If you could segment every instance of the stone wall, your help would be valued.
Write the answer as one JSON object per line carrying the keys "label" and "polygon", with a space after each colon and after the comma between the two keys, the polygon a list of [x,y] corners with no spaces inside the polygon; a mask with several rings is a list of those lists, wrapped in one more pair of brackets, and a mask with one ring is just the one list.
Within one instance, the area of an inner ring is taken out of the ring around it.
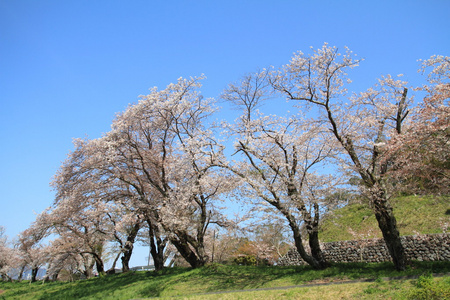
{"label": "stone wall", "polygon": [[[321,246],[327,260],[331,262],[377,262],[390,261],[391,259],[383,239],[369,239],[365,240],[356,240],[322,243]],[[435,234],[423,235],[405,236],[401,237],[403,245],[408,259],[422,261],[450,261],[450,234],[445,233],[443,234]],[[282,266],[293,265],[301,265],[306,264],[301,258],[295,248],[291,248],[287,254],[279,259],[278,264]]]}

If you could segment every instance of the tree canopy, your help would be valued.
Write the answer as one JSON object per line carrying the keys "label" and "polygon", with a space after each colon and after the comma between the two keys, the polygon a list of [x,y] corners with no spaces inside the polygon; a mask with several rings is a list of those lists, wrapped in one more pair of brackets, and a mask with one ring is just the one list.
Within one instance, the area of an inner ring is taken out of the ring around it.
{"label": "tree canopy", "polygon": [[[422,61],[419,71],[426,76],[424,85],[412,88],[398,77],[385,75],[365,91],[351,93],[348,89],[349,71],[362,63],[348,48],[341,52],[336,48],[325,44],[309,53],[297,52],[287,64],[279,68],[272,67],[244,76],[241,80],[226,87],[219,97],[242,111],[233,122],[214,122],[215,113],[219,110],[214,99],[205,99],[200,93],[203,76],[179,79],[162,90],[155,88],[115,117],[109,132],[96,139],[75,139],[73,150],[62,164],[51,185],[57,193],[53,205],[39,215],[34,223],[21,234],[13,249],[0,229],[0,276],[9,278],[10,269],[31,268],[34,278],[40,266],[47,265],[47,278],[56,277],[63,269],[92,276],[94,266],[97,273],[112,272],[120,256],[123,271],[128,271],[134,244],[143,238],[150,247],[150,254],[157,271],[166,266],[168,257],[181,258],[193,268],[199,267],[220,257],[231,257],[222,251],[236,254],[237,249],[272,261],[283,245],[276,234],[259,235],[256,244],[231,236],[241,225],[224,208],[226,201],[233,200],[235,206],[250,207],[253,219],[269,228],[287,228],[297,250],[305,261],[316,269],[326,268],[328,264],[320,248],[319,224],[324,214],[335,207],[344,205],[356,194],[370,204],[396,268],[402,271],[407,262],[391,202],[391,196],[405,191],[414,192],[449,194],[450,57],[438,56]],[[275,104],[287,100],[292,109],[280,115],[265,112],[266,103]],[[105,258],[110,244],[116,248],[112,270],[105,270]],[[215,233],[219,228],[230,236],[219,238]],[[424,95],[420,100],[413,100],[413,94]],[[268,246],[267,252],[259,248],[263,244]],[[50,237],[54,238],[45,245],[44,240]]]}

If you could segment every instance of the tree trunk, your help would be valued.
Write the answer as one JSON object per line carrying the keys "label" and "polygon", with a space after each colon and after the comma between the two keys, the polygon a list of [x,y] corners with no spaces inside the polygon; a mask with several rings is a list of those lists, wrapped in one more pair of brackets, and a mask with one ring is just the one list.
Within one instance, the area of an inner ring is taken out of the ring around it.
{"label": "tree trunk", "polygon": [[52,275],[50,280],[55,281],[58,279],[59,274],[61,270],[60,268],[58,271],[54,272],[54,274]]}
{"label": "tree trunk", "polygon": [[129,261],[130,261],[133,250],[135,239],[138,233],[141,226],[141,222],[137,222],[133,227],[127,238],[123,251],[123,256],[121,257],[122,265],[122,272],[128,272],[130,268],[129,267]]}
{"label": "tree trunk", "polygon": [[314,206],[314,219],[309,212],[305,221],[308,233],[310,250],[311,250],[311,254],[314,258],[319,264],[319,268],[322,269],[329,267],[329,263],[327,262],[323,253],[320,246],[319,237],[319,215],[320,217],[319,207],[318,203],[314,203],[313,208]]}
{"label": "tree trunk", "polygon": [[320,247],[320,244],[318,236],[318,232],[316,229],[315,231],[308,233],[309,239],[309,244],[311,252],[312,257],[318,262],[319,268],[320,269],[325,269],[330,266],[328,262],[327,262],[323,253]]}
{"label": "tree trunk", "polygon": [[155,271],[159,271],[163,269],[164,267],[164,254],[156,249],[155,248],[157,247],[152,247],[152,249],[150,249],[150,253],[151,252],[154,265]]}
{"label": "tree trunk", "polygon": [[[381,154],[377,146],[373,147],[371,168],[365,168],[361,162],[351,137],[340,132],[334,118],[331,108],[327,103],[325,107],[327,112],[327,117],[332,127],[332,132],[348,154],[353,164],[370,193],[369,198],[385,242],[394,264],[397,270],[405,270],[407,261],[404,249],[401,243],[400,236],[392,208],[389,204],[386,193],[386,189],[382,184],[380,176],[386,173],[386,166],[380,166],[379,158]],[[407,89],[405,88],[403,92],[402,98],[398,105],[398,112],[396,120],[396,127],[397,133],[401,133],[401,124],[408,113],[405,109],[404,104],[406,100]],[[383,131],[381,126],[376,140],[382,140]]]}
{"label": "tree trunk", "polygon": [[380,188],[371,194],[374,213],[378,222],[378,225],[383,235],[383,237],[395,267],[397,271],[402,271],[406,269],[407,261],[405,251],[400,238],[400,234],[397,227],[396,219],[393,213],[393,210],[386,198],[386,193]]}
{"label": "tree trunk", "polygon": [[19,275],[18,276],[18,280],[19,282],[22,281],[23,277],[23,275],[26,265],[22,265],[24,266],[21,266]]}
{"label": "tree trunk", "polygon": [[164,267],[164,251],[167,244],[167,240],[161,238],[161,236],[158,227],[153,225],[153,224],[149,218],[147,218],[147,222],[149,227],[149,239],[150,253],[152,257],[155,271],[161,271]]}
{"label": "tree trunk", "polygon": [[104,275],[105,271],[104,270],[104,264],[102,260],[98,255],[94,253],[93,255],[95,262],[96,268],[99,276],[100,275]]}
{"label": "tree trunk", "polygon": [[129,272],[130,268],[129,267],[129,263],[131,256],[133,247],[131,246],[132,247],[124,252],[122,258],[121,256],[122,266],[122,272],[124,273]]}
{"label": "tree trunk", "polygon": [[[362,167],[357,156],[351,139],[347,137],[347,141],[343,145],[357,168],[360,175],[369,193],[368,197],[371,204],[380,229],[396,270],[401,271],[406,269],[407,259],[403,246],[400,239],[400,235],[392,208],[388,200],[387,191],[382,181],[382,176],[383,175],[386,170],[385,166],[380,166],[376,158],[381,154],[379,152],[375,147],[373,157],[374,162],[371,164],[374,166],[370,172]],[[380,169],[382,174],[380,176]]]}
{"label": "tree trunk", "polygon": [[130,270],[129,265],[129,261],[130,261],[133,250],[134,237],[132,242],[127,241],[125,245],[123,254],[121,258],[122,264],[122,272],[125,273],[129,271]]}
{"label": "tree trunk", "polygon": [[93,257],[94,256],[88,253],[84,253],[80,255],[83,257],[83,262],[84,268],[83,273],[86,277],[87,278],[92,278],[93,276],[93,269],[95,262],[96,261],[92,259]]}
{"label": "tree trunk", "polygon": [[167,242],[163,240],[158,236],[153,236],[155,237],[150,240],[150,251],[153,261],[155,269],[155,271],[159,271],[163,269],[164,265],[164,252]]}
{"label": "tree trunk", "polygon": [[206,262],[203,258],[198,257],[194,251],[190,248],[187,242],[188,241],[182,241],[178,239],[172,239],[171,241],[174,246],[175,246],[182,257],[190,264],[192,268],[196,268],[204,266]]}
{"label": "tree trunk", "polygon": [[[322,257],[324,262],[319,261],[316,257],[307,253],[304,248],[302,239],[300,229],[296,223],[292,220],[288,220],[289,224],[293,233],[294,242],[297,250],[303,260],[315,269],[325,269],[328,265],[324,259],[318,241],[317,237],[317,245],[320,253],[317,252],[317,248],[315,242],[313,243],[315,252],[317,257]],[[311,236],[310,238],[310,246],[311,244]],[[311,252],[313,252],[313,248],[311,248]]]}
{"label": "tree trunk", "polygon": [[38,274],[39,267],[33,267],[31,270],[31,282],[35,282],[37,277],[37,272]]}
{"label": "tree trunk", "polygon": [[108,274],[115,274],[115,272],[116,264],[121,254],[121,252],[119,252],[116,256],[110,269],[105,272]]}
{"label": "tree trunk", "polygon": [[[307,254],[304,248],[300,229],[291,213],[277,204],[275,206],[286,218],[292,231],[296,248],[302,259],[315,269],[324,269],[329,266],[321,250],[318,235],[319,213],[319,208],[317,203],[314,204],[315,214],[314,219],[306,209],[304,203],[298,207],[301,212],[303,220],[306,225],[309,238],[309,244],[311,252],[311,255]],[[291,186],[288,190],[288,194],[291,198],[296,200],[300,199],[296,188]]]}
{"label": "tree trunk", "polygon": [[5,273],[0,273],[1,282],[2,281],[8,281],[12,282],[13,281],[11,277],[10,277]]}

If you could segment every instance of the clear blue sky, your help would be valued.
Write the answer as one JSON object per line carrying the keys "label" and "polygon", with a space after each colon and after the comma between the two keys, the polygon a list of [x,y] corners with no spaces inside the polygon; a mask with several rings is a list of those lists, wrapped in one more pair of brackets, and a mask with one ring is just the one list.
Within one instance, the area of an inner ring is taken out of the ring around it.
{"label": "clear blue sky", "polygon": [[283,1],[246,0],[208,1],[193,0],[175,1],[53,0],[0,0],[0,225],[5,226],[11,238],[28,227],[37,214],[50,205],[54,197],[48,183],[72,147],[72,138],[85,137],[96,138],[108,130],[115,113],[123,110],[154,86],[162,88],[179,77],[206,75],[203,92],[206,97],[217,97],[229,82],[235,81],[245,74],[266,66],[286,64],[296,50],[308,51],[310,46],[319,47],[325,42],[341,48],[345,46],[366,59],[354,73],[354,80],[359,86],[369,87],[382,74],[405,74],[404,79],[417,80],[417,60],[427,58],[434,54],[450,55],[450,0],[346,1]]}

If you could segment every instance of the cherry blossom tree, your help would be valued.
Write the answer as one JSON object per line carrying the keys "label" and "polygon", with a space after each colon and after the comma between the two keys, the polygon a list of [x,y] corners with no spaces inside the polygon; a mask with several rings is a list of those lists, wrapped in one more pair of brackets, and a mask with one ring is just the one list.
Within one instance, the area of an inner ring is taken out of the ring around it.
{"label": "cherry blossom tree", "polygon": [[5,233],[5,228],[2,226],[0,226],[0,279],[4,281],[8,281],[12,280],[11,275],[12,270],[19,267],[20,260],[16,249],[12,248],[9,243],[7,235]]}
{"label": "cherry blossom tree", "polygon": [[[127,272],[129,268],[129,263],[133,250],[135,239],[145,220],[144,215],[148,214],[147,207],[143,207],[139,200],[143,194],[138,194],[125,177],[130,178],[137,175],[132,166],[124,169],[117,168],[105,155],[110,149],[109,136],[94,140],[75,140],[75,149],[64,163],[54,180],[53,185],[58,192],[57,199],[75,195],[75,200],[93,203],[90,209],[104,208],[99,211],[103,219],[103,227],[102,232],[108,236],[109,240],[119,245],[119,250],[110,272],[115,268],[116,261],[121,257],[123,272]],[[157,269],[163,268],[156,263]]]}
{"label": "cherry blossom tree", "polygon": [[169,257],[171,252],[170,247],[169,240],[168,236],[164,234],[164,230],[162,228],[159,224],[155,222],[155,218],[151,217],[147,213],[143,215],[146,223],[147,235],[145,239],[143,239],[145,243],[150,247],[150,254],[156,271],[163,269],[165,263]]}
{"label": "cherry blossom tree", "polygon": [[51,242],[49,249],[49,254],[48,269],[46,275],[46,280],[51,278],[55,279],[59,278],[60,274],[64,272],[63,276],[69,276],[68,279],[72,279],[82,274],[87,278],[92,278],[94,275],[93,269],[95,265],[95,261],[92,255],[80,250],[77,240],[70,237],[60,236]]}
{"label": "cherry blossom tree", "polygon": [[128,272],[130,268],[129,267],[129,263],[136,239],[140,229],[144,226],[144,220],[139,217],[141,216],[133,213],[128,215],[128,212],[120,212],[115,214],[111,212],[107,214],[114,226],[113,236],[115,241],[119,246],[120,250],[110,270],[114,270],[116,262],[121,254],[122,272]]}
{"label": "cherry blossom tree", "polygon": [[[178,79],[177,84],[170,84],[166,89],[159,91],[155,88],[149,94],[117,116],[112,126],[112,130],[99,139],[89,141],[75,140],[75,148],[57,175],[53,184],[57,191],[57,204],[55,210],[66,210],[76,214],[72,209],[77,209],[78,218],[89,213],[89,220],[99,220],[94,224],[89,224],[91,234],[113,237],[125,250],[131,247],[143,219],[147,223],[153,260],[157,269],[162,268],[164,259],[164,249],[167,244],[165,235],[192,267],[198,267],[207,262],[208,258],[204,249],[204,241],[207,228],[211,223],[223,223],[224,219],[214,203],[220,200],[221,195],[230,189],[232,181],[224,170],[217,168],[214,163],[216,156],[222,156],[222,146],[215,141],[212,131],[206,128],[207,117],[214,111],[212,99],[203,99],[198,92],[200,78]],[[125,243],[115,229],[124,226],[125,220],[138,220],[127,225],[131,230]],[[88,236],[84,236],[88,246],[98,265],[100,261],[90,244]],[[80,237],[81,233],[75,227],[68,230]],[[121,224],[117,223],[112,211],[122,218]],[[71,216],[66,214],[65,220]]]}
{"label": "cherry blossom tree", "polygon": [[340,53],[336,47],[331,47],[326,44],[322,48],[314,50],[310,55],[299,52],[294,55],[289,64],[285,65],[280,71],[275,73],[271,80],[273,87],[282,93],[290,100],[295,100],[315,109],[317,116],[317,121],[327,125],[330,136],[341,149],[341,162],[350,170],[359,175],[363,183],[363,190],[373,209],[396,269],[403,270],[406,266],[406,258],[404,249],[401,243],[396,221],[389,199],[390,195],[385,179],[388,166],[383,158],[386,142],[393,137],[402,133],[402,127],[408,112],[408,105],[410,100],[407,96],[406,83],[388,76],[384,77],[372,88],[358,95],[348,96],[345,84],[350,82],[347,73],[349,69],[358,66],[360,60],[356,58],[348,48],[344,54]]}
{"label": "cherry blossom tree", "polygon": [[284,222],[273,220],[276,218],[271,218],[270,220],[262,221],[247,227],[244,235],[240,237],[237,249],[236,249],[231,253],[235,259],[234,261],[238,263],[244,257],[248,256],[256,258],[256,264],[261,265],[275,265],[279,259],[281,257],[286,254],[293,245],[293,241],[290,237],[289,229]]}
{"label": "cherry blossom tree", "polygon": [[432,192],[446,194],[450,193],[450,153],[449,149],[450,131],[450,110],[449,106],[450,90],[450,57],[439,56],[435,55],[428,59],[423,61],[419,71],[427,75],[428,83],[419,89],[427,94],[411,116],[412,122],[405,129],[402,135],[396,136],[389,144],[386,159],[391,159],[392,167],[390,173],[396,180],[397,188],[416,193]]}
{"label": "cherry blossom tree", "polygon": [[[98,274],[104,273],[103,253],[104,247],[108,240],[110,224],[106,223],[107,219],[101,216],[105,213],[106,207],[96,206],[95,202],[84,201],[72,194],[70,198],[66,193],[66,197],[62,199],[57,198],[54,205],[38,215],[36,221],[24,233],[19,240],[19,249],[30,249],[27,245],[31,244],[35,248],[34,244],[38,245],[40,249],[38,253],[42,256],[41,262],[47,265],[47,272],[44,279],[57,278],[60,270],[69,270],[78,272],[89,278],[93,276],[93,268],[95,264]],[[31,242],[50,236],[57,236],[47,246],[43,247],[35,242]],[[26,253],[21,256],[33,258],[33,253],[27,253],[31,251],[21,251]],[[24,260],[26,264],[28,260]]]}
{"label": "cherry blossom tree", "polygon": [[96,269],[99,274],[104,274],[104,261],[103,263],[104,248],[107,242],[111,237],[111,226],[105,217],[108,210],[108,207],[102,203],[92,201],[88,198],[80,195],[71,195],[58,201],[56,206],[47,213],[46,220],[51,226],[52,233],[56,234],[68,242],[68,248],[73,250],[80,254],[90,255],[95,261]]}
{"label": "cherry blossom tree", "polygon": [[271,220],[266,222],[262,222],[255,227],[254,234],[254,239],[257,245],[261,248],[268,249],[266,256],[266,258],[270,264],[274,264],[283,256],[287,253],[292,246],[292,238],[289,237],[289,233],[284,223],[282,222],[278,222]]}
{"label": "cherry blossom tree", "polygon": [[[65,270],[71,274],[77,273],[86,275],[86,279],[93,276],[88,274],[85,270],[79,263],[81,259],[82,254],[78,253],[77,248],[68,241],[60,237],[55,238],[57,239],[52,240],[46,248],[47,256],[47,270],[43,280],[57,280],[61,272],[61,271]],[[94,264],[91,265],[91,270]]]}
{"label": "cherry blossom tree", "polygon": [[225,264],[231,262],[235,258],[236,252],[239,247],[243,237],[239,233],[241,229],[236,226],[228,226],[224,228],[215,227],[214,229],[210,229],[207,233],[210,237],[207,244],[207,250],[211,258],[211,263],[223,263]]}
{"label": "cherry blossom tree", "polygon": [[22,262],[22,266],[21,273],[18,278],[21,278],[24,267],[28,266],[31,271],[31,283],[36,281],[39,268],[47,263],[48,254],[45,244],[44,246],[41,242],[45,236],[46,232],[42,230],[39,226],[36,226],[36,224],[32,224],[32,226],[19,234],[18,240],[16,244],[20,254]]}
{"label": "cherry blossom tree", "polygon": [[[228,129],[231,136],[236,138],[235,147],[236,153],[242,153],[243,160],[224,164],[224,167],[230,169],[244,181],[248,190],[248,194],[251,198],[262,201],[259,205],[268,204],[284,217],[292,231],[296,247],[302,258],[309,264],[315,268],[322,269],[328,265],[320,248],[318,236],[318,228],[320,216],[320,207],[331,187],[332,179],[318,173],[318,167],[322,166],[323,162],[333,154],[333,147],[324,140],[326,136],[324,128],[299,116],[280,117],[271,115],[264,115],[257,109],[263,100],[271,96],[268,78],[269,72],[265,71],[259,73],[246,76],[240,84],[231,84],[221,97],[243,108],[243,113],[234,125],[229,125]],[[306,227],[309,241],[310,255],[304,247],[301,227],[302,223]]]}
{"label": "cherry blossom tree", "polygon": [[171,242],[192,267],[198,267],[209,261],[204,248],[205,235],[209,224],[222,222],[223,218],[215,204],[221,195],[231,188],[226,173],[215,166],[216,157],[222,155],[222,146],[215,141],[212,131],[207,128],[207,117],[215,110],[212,99],[204,99],[198,92],[201,78],[181,79],[159,92],[155,87],[148,96],[143,96],[139,103],[131,106],[123,113],[117,116],[108,135],[109,151],[104,153],[121,179],[129,184],[139,196],[142,206],[147,206],[147,218],[153,224],[158,224],[153,229],[161,229],[168,235]]}
{"label": "cherry blossom tree", "polygon": [[[0,263],[0,270],[4,270],[2,269],[7,265],[7,261],[6,258],[8,257],[7,252],[8,252],[7,241],[7,237],[5,233],[5,228],[2,226],[0,226],[0,258],[1,256]],[[0,271],[2,275],[2,277],[5,272],[4,271]]]}
{"label": "cherry blossom tree", "polygon": [[107,177],[113,184],[108,193],[108,201],[112,201],[118,205],[124,213],[120,222],[114,225],[115,227],[126,228],[135,228],[135,230],[128,231],[133,236],[129,236],[121,242],[118,234],[114,235],[116,241],[118,241],[124,254],[122,262],[129,260],[126,255],[132,253],[125,249],[132,247],[131,241],[135,239],[137,233],[136,229],[137,224],[132,223],[133,220],[138,220],[141,228],[144,221],[147,229],[151,255],[156,270],[161,270],[164,265],[164,254],[168,240],[167,236],[159,221],[158,202],[158,193],[152,185],[147,182],[146,174],[150,174],[154,177],[154,169],[150,168],[142,172],[142,162],[149,164],[148,160],[154,158],[143,148],[138,150],[140,154],[144,153],[145,157],[142,161],[137,160],[132,151],[134,148],[130,150],[128,142],[119,143],[117,132],[111,131],[100,139],[93,140],[83,144],[82,147],[88,149],[90,159],[88,165],[90,169],[101,170],[102,175],[99,182],[100,183]]}

